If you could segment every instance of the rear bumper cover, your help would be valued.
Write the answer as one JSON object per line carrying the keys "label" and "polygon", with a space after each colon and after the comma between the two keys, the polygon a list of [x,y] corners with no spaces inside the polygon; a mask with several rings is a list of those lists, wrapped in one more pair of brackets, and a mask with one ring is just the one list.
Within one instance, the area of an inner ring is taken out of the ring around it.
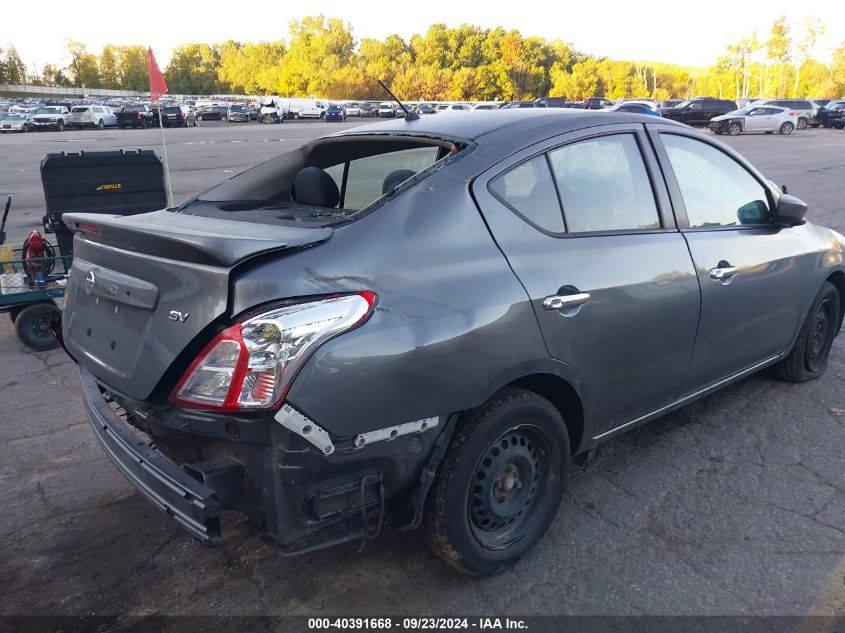
{"label": "rear bumper cover", "polygon": [[220,539],[221,533],[217,493],[182,470],[179,466],[136,436],[130,425],[118,416],[105,400],[94,376],[80,366],[80,377],[83,394],[83,400],[96,436],[111,460],[131,484],[156,507],[172,517],[200,541],[214,542]]}

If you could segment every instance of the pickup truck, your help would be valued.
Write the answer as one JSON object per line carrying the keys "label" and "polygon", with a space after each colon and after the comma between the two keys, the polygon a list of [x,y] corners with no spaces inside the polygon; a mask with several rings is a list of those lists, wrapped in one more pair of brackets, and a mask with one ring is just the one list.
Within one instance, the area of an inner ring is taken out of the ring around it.
{"label": "pickup truck", "polygon": [[32,129],[39,131],[54,128],[58,131],[63,131],[66,125],[70,124],[71,115],[67,107],[63,106],[46,106],[37,109],[33,116],[32,125]]}
{"label": "pickup truck", "polygon": [[154,123],[154,114],[150,108],[145,105],[132,105],[121,108],[116,114],[118,127],[121,129],[128,127],[145,129],[143,128],[151,127]]}

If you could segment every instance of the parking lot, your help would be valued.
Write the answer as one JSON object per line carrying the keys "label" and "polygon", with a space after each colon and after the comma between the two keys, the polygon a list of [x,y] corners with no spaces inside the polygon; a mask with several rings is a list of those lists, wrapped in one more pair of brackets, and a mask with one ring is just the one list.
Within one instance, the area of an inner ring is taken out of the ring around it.
{"label": "parking lot", "polygon": [[[75,367],[60,351],[30,353],[16,340],[8,317],[0,317],[0,615],[52,614],[59,615],[352,615],[356,614],[641,615],[845,615],[845,335],[834,343],[830,367],[823,379],[805,384],[776,383],[768,374],[754,376],[602,446],[592,460],[572,473],[564,503],[546,537],[526,560],[498,577],[483,579],[462,577],[430,555],[416,534],[389,530],[362,549],[355,543],[287,559],[260,537],[259,530],[233,515],[224,524],[225,541],[216,549],[199,545],[139,496],[114,468],[93,436],[81,403]],[[176,202],[241,170],[317,136],[363,123],[351,120],[346,123],[288,122],[282,125],[207,123],[200,128],[166,130]],[[723,137],[773,179],[810,204],[809,219],[844,232],[845,131],[809,129],[789,135]],[[7,227],[11,242],[20,242],[44,214],[38,163],[47,152],[139,148],[161,150],[159,130],[54,131],[0,136],[0,191],[15,196]]]}

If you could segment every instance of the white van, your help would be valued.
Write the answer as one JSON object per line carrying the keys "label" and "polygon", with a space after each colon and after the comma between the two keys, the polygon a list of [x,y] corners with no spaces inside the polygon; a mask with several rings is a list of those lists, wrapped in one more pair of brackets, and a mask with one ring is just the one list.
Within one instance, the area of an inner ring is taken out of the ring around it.
{"label": "white van", "polygon": [[313,99],[290,98],[290,108],[289,106],[290,116],[295,119],[304,118],[323,118],[328,105],[321,100]]}
{"label": "white van", "polygon": [[100,129],[117,125],[117,120],[111,109],[107,106],[91,105],[82,105],[78,106],[74,106],[71,110],[69,126],[75,128],[95,127]]}

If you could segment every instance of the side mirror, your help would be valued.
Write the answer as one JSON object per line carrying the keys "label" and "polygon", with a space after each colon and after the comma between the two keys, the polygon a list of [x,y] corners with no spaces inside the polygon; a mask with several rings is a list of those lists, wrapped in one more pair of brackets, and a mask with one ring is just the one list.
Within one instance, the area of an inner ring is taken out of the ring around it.
{"label": "side mirror", "polygon": [[774,215],[774,222],[779,225],[786,226],[792,226],[804,223],[806,214],[808,209],[807,204],[802,200],[794,196],[788,194],[784,194],[779,197]]}

